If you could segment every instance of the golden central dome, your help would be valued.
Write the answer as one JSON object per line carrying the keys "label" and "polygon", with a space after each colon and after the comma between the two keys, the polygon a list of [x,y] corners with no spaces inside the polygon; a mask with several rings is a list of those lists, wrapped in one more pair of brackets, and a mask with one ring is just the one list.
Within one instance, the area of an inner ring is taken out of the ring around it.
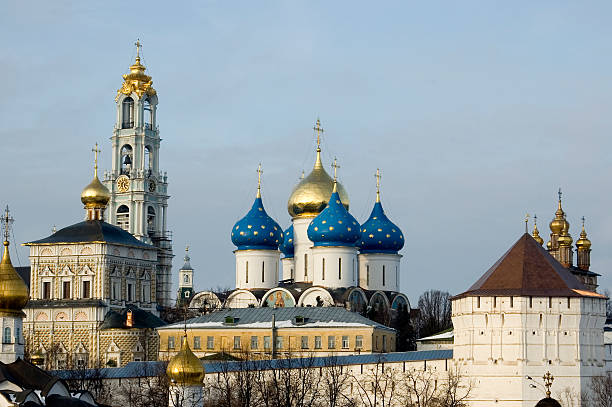
{"label": "golden central dome", "polygon": [[0,315],[6,314],[13,315],[24,316],[23,309],[27,303],[29,298],[28,288],[23,280],[16,271],[11,262],[9,252],[9,242],[4,240],[4,253],[0,265]]}
{"label": "golden central dome", "polygon": [[89,185],[84,188],[81,194],[81,200],[86,208],[95,208],[106,207],[109,201],[111,196],[109,191],[100,181],[97,176],[97,169],[94,174],[94,178]]}
{"label": "golden central dome", "polygon": [[202,385],[205,371],[202,363],[191,350],[188,344],[186,334],[182,339],[181,350],[173,357],[172,357],[167,367],[167,375],[173,383],[183,385]]}
{"label": "golden central dome", "polygon": [[[293,190],[288,202],[288,212],[293,218],[302,217],[313,217],[319,214],[327,205],[332,193],[334,183],[333,179],[329,176],[323,167],[320,156],[320,149],[317,149],[316,161],[310,174],[299,182]],[[339,195],[344,206],[348,211],[349,205],[349,200],[347,192],[339,182],[337,188]]]}

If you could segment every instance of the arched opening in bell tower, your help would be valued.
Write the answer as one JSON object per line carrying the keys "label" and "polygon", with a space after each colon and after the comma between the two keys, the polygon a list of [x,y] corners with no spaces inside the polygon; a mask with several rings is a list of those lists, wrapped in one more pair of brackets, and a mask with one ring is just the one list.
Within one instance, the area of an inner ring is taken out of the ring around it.
{"label": "arched opening in bell tower", "polygon": [[147,171],[147,175],[150,176],[152,172],[153,167],[152,152],[152,148],[149,146],[145,146],[144,156],[145,170]]}
{"label": "arched opening in bell tower", "polygon": [[129,174],[132,168],[132,162],[133,149],[128,143],[121,148],[120,153],[121,170],[121,174]]}
{"label": "arched opening in bell tower", "polygon": [[125,129],[134,128],[134,100],[130,97],[126,97],[122,103],[122,128]]}
{"label": "arched opening in bell tower", "polygon": [[153,118],[152,111],[152,107],[149,99],[147,98],[146,98],[143,103],[143,108],[145,129],[153,130],[152,129]]}
{"label": "arched opening in bell tower", "polygon": [[155,210],[152,206],[148,206],[147,211],[147,231],[150,237],[154,237],[156,230],[155,217],[156,215]]}
{"label": "arched opening in bell tower", "polygon": [[117,226],[123,229],[124,230],[129,231],[129,210],[128,206],[124,205],[122,205],[118,207],[116,214],[117,222]]}

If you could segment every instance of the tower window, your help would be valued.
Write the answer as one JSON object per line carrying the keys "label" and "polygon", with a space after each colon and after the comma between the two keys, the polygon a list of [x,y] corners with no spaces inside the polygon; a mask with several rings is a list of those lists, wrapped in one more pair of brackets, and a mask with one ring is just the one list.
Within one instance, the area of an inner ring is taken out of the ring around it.
{"label": "tower window", "polygon": [[117,225],[121,228],[126,231],[129,231],[129,210],[128,206],[124,205],[121,205],[117,210],[116,217],[117,215]]}
{"label": "tower window", "polygon": [[128,97],[123,100],[122,105],[122,128],[125,129],[134,127],[134,100],[130,97]]}
{"label": "tower window", "polygon": [[121,148],[120,153],[121,174],[127,174],[131,171],[133,162],[132,160],[133,154],[133,150],[130,144],[126,144]]}
{"label": "tower window", "polygon": [[385,286],[386,278],[386,269],[384,264],[382,267],[382,285]]}
{"label": "tower window", "polygon": [[249,277],[249,272],[248,261],[246,261],[245,270],[245,282],[248,283]]}
{"label": "tower window", "polygon": [[147,209],[147,228],[149,236],[154,236],[156,231],[155,216],[156,216],[155,209],[151,206],[150,205]]}
{"label": "tower window", "polygon": [[307,271],[308,269],[308,254],[305,253],[304,256],[304,277],[306,281],[308,277]]}
{"label": "tower window", "polygon": [[341,280],[342,278],[342,262],[340,257],[338,260],[338,279]]}
{"label": "tower window", "polygon": [[322,280],[325,280],[325,258],[322,258]]}
{"label": "tower window", "polygon": [[9,327],[5,327],[4,329],[3,342],[4,344],[8,344],[12,343],[11,340],[11,328]]}
{"label": "tower window", "polygon": [[184,283],[189,283],[189,275],[185,274],[184,277]]}
{"label": "tower window", "polygon": [[370,270],[369,265],[366,265],[366,285],[369,285],[370,283]]}
{"label": "tower window", "polygon": [[265,280],[265,262],[262,261],[261,278],[262,284]]}
{"label": "tower window", "polygon": [[152,109],[151,104],[148,98],[144,100],[143,108],[144,118],[145,128],[151,130],[152,128]]}

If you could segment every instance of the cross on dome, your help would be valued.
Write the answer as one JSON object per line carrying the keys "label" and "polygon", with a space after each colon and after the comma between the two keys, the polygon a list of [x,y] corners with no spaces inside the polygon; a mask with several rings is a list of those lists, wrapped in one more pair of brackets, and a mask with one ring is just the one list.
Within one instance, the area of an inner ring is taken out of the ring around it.
{"label": "cross on dome", "polygon": [[4,214],[0,219],[1,223],[2,221],[2,226],[4,238],[4,241],[8,241],[9,239],[11,227],[14,221],[14,218],[10,216],[9,208],[7,204]]}
{"label": "cross on dome", "polygon": [[140,52],[141,47],[142,49],[142,45],[139,40],[138,38],[137,41],[133,44],[136,46],[137,50],[137,57],[135,58],[140,58],[139,54]]}
{"label": "cross on dome", "polygon": [[101,151],[98,147],[98,143],[96,141],[95,146],[91,151],[94,152],[94,172],[95,176],[97,176],[98,162],[98,153],[101,153]]}
{"label": "cross on dome", "polygon": [[524,223],[525,221],[525,233],[528,233],[528,223],[530,216],[528,213],[525,216]]}
{"label": "cross on dome", "polygon": [[321,138],[322,133],[324,133],[324,129],[321,127],[321,123],[319,118],[318,117],[315,126],[314,125],[313,129],[317,134],[317,150],[320,150]]}
{"label": "cross on dome", "polygon": [[377,188],[376,195],[376,202],[380,202],[380,185],[381,175],[380,170],[381,169],[377,168],[375,175],[374,175],[376,179],[376,190]]}
{"label": "cross on dome", "polygon": [[257,198],[261,198],[261,177],[263,173],[262,166],[260,162],[257,169],[258,177]]}

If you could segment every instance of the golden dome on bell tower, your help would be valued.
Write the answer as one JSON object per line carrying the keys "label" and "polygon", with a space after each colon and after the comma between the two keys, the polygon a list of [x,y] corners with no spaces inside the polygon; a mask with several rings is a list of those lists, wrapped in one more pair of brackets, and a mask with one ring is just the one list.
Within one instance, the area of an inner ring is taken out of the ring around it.
{"label": "golden dome on bell tower", "polygon": [[[292,218],[305,217],[313,217],[319,214],[327,205],[331,196],[334,185],[334,180],[328,175],[323,166],[321,159],[321,150],[320,145],[323,129],[318,118],[314,129],[317,134],[317,142],[316,159],[312,171],[295,186],[288,201],[288,211]],[[342,185],[338,182],[337,189],[341,200],[347,211],[349,206],[349,200],[347,192]]]}
{"label": "golden dome on bell tower", "polygon": [[145,74],[146,67],[141,64],[140,49],[142,46],[139,40],[134,44],[137,49],[137,55],[134,64],[130,66],[130,73],[122,75],[124,80],[121,88],[117,92],[116,101],[120,96],[121,94],[130,95],[133,93],[137,94],[139,98],[144,94],[151,95],[155,95],[156,91],[152,86],[152,77]]}
{"label": "golden dome on bell tower", "polygon": [[565,226],[569,231],[569,224],[565,218],[565,213],[562,208],[562,198],[561,200],[562,194],[561,189],[559,189],[559,193],[558,208],[555,213],[555,217],[550,223],[550,229],[553,234],[560,235]]}
{"label": "golden dome on bell tower", "polygon": [[205,370],[201,361],[191,350],[188,344],[187,335],[184,335],[182,339],[181,349],[176,355],[172,357],[167,366],[167,374],[172,383],[176,385],[194,386],[198,385],[202,385],[205,372]]}
{"label": "golden dome on bell tower", "polygon": [[13,220],[9,213],[7,206],[5,213],[2,217],[2,221],[4,229],[4,251],[0,265],[0,316],[7,315],[24,317],[23,309],[29,300],[29,293],[26,285],[13,266],[10,258],[8,237],[10,225]]}
{"label": "golden dome on bell tower", "polygon": [[583,216],[582,221],[582,229],[580,234],[580,238],[576,241],[576,246],[578,250],[589,250],[591,247],[591,241],[587,238],[587,234],[585,230],[585,226],[584,224],[585,220]]}

